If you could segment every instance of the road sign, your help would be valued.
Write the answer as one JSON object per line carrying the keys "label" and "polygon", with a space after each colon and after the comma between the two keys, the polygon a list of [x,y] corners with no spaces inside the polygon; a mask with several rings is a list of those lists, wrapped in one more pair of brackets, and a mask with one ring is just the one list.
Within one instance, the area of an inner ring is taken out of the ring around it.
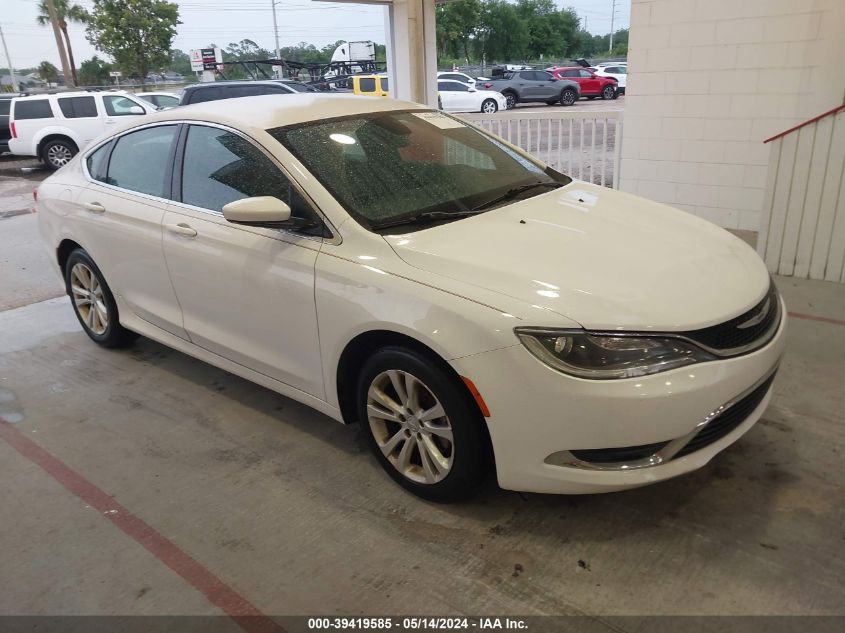
{"label": "road sign", "polygon": [[110,77],[117,78],[118,78],[122,77],[122,73],[119,71],[110,71],[109,73]]}
{"label": "road sign", "polygon": [[194,49],[190,51],[191,68],[195,71],[214,70],[217,64],[222,63],[222,50],[219,48],[206,48],[202,49]]}

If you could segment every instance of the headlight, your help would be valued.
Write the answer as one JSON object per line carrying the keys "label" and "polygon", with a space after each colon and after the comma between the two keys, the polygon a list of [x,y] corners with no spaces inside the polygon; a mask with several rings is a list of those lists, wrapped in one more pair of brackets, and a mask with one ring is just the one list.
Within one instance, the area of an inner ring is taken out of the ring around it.
{"label": "headlight", "polygon": [[559,371],[582,378],[593,379],[618,379],[649,375],[704,361],[715,360],[715,356],[692,344],[679,339],[632,335],[595,334],[580,330],[556,330],[532,328],[516,328],[515,332],[527,349],[541,361]]}

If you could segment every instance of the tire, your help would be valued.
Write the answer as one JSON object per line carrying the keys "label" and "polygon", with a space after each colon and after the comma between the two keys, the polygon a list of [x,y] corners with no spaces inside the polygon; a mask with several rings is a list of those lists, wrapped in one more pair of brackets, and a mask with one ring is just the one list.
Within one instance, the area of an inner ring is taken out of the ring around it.
{"label": "tire", "polygon": [[[404,347],[387,347],[378,351],[366,361],[361,372],[357,390],[359,418],[367,441],[379,462],[391,478],[413,494],[432,501],[449,502],[468,498],[476,492],[489,472],[491,463],[483,418],[463,385],[445,370],[436,359]],[[425,411],[433,412],[438,405],[441,415],[435,413],[423,418]],[[423,412],[415,415],[406,415],[410,411]],[[415,393],[416,397],[408,397],[409,391]]]}
{"label": "tire", "polygon": [[48,167],[53,170],[57,170],[69,162],[78,153],[78,149],[75,144],[71,141],[63,139],[55,139],[47,142],[41,149],[41,158]]}
{"label": "tire", "polygon": [[[118,310],[114,297],[101,272],[87,252],[79,247],[70,254],[65,267],[66,290],[71,299],[75,313],[85,333],[96,343],[107,348],[124,347],[136,339],[138,335],[122,327],[119,322]],[[94,301],[90,301],[93,293]]]}
{"label": "tire", "polygon": [[566,106],[571,106],[578,100],[578,96],[575,90],[571,88],[565,88],[561,93],[560,97],[560,101],[561,105]]}
{"label": "tire", "polygon": [[442,101],[441,97],[439,95],[438,97],[438,110],[443,110]]}
{"label": "tire", "polygon": [[518,97],[513,93],[509,92],[504,94],[505,98],[506,98],[507,110],[510,110],[514,108],[518,102]]}
{"label": "tire", "polygon": [[611,100],[616,98],[616,89],[611,85],[607,85],[602,89],[601,96],[603,100]]}
{"label": "tire", "polygon": [[485,99],[481,105],[481,113],[491,114],[498,111],[498,105],[494,99]]}

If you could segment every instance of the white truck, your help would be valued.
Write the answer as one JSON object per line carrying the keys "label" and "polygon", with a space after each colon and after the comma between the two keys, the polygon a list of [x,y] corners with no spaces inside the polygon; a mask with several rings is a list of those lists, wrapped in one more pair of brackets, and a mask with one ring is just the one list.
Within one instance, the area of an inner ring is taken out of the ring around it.
{"label": "white truck", "polygon": [[343,62],[366,61],[373,62],[376,58],[376,53],[374,41],[356,41],[352,42],[343,42],[335,49],[330,62]]}

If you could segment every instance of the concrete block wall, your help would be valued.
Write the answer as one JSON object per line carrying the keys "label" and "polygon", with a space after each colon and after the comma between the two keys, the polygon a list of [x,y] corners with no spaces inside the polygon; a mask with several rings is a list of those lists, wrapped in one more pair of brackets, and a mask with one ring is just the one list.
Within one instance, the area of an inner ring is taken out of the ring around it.
{"label": "concrete block wall", "polygon": [[845,0],[632,0],[629,52],[629,72],[625,107],[620,188],[680,208],[729,228],[758,231],[770,150],[763,140],[845,101]]}

